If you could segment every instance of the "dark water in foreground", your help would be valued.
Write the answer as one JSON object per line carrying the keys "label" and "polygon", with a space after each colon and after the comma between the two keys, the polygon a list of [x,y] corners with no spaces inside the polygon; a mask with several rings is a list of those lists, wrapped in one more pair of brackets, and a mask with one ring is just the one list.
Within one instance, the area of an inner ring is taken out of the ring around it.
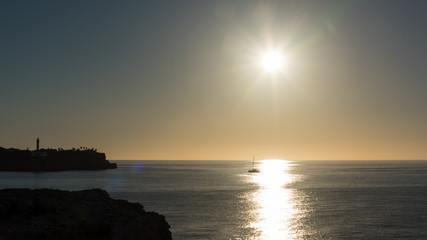
{"label": "dark water in foreground", "polygon": [[0,188],[56,188],[70,190],[93,188],[102,188],[107,190],[113,198],[120,198],[142,203],[147,211],[156,211],[164,215],[170,224],[174,239],[348,239],[427,239],[427,161],[302,161],[263,160],[256,162],[262,173],[247,173],[251,165],[251,161],[117,161],[119,168],[115,170],[101,171],[78,171],[47,173],[38,173],[0,172]]}

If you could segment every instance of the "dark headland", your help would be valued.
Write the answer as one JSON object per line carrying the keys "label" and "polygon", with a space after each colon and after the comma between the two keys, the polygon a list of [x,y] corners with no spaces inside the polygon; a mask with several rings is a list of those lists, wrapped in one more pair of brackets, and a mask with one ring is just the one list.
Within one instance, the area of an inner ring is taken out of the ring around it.
{"label": "dark headland", "polygon": [[144,240],[172,240],[169,224],[166,221],[164,216],[154,212],[146,212],[139,203],[131,203],[124,200],[111,199],[106,191],[99,189],[76,191],[67,191],[47,189],[32,190],[28,189],[5,189],[0,191],[0,239],[27,239],[42,240],[59,239],[63,240],[80,239],[102,240],[107,239],[114,240],[118,239],[129,240],[137,239]]}
{"label": "dark headland", "polygon": [[36,150],[23,150],[12,148],[7,149],[0,147],[0,171],[29,171],[33,172],[52,171],[81,170],[98,170],[113,169],[117,168],[116,163],[110,163],[106,158],[105,153],[101,153],[94,149],[83,148],[63,149],[49,149],[39,148],[39,139],[37,139],[37,145]]}

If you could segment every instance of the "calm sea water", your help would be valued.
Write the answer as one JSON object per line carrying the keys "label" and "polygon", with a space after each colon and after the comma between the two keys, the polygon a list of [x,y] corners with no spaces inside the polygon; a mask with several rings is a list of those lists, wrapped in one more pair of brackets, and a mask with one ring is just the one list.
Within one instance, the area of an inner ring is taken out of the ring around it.
{"label": "calm sea water", "polygon": [[427,239],[427,161],[301,161],[261,160],[255,163],[261,169],[261,173],[247,173],[251,165],[251,161],[117,161],[119,168],[115,170],[101,171],[78,171],[42,173],[0,172],[0,188],[55,188],[69,190],[77,190],[91,188],[102,188],[107,190],[113,198],[119,198],[141,203],[147,211],[156,211],[164,215],[171,226],[173,238],[178,240],[189,239],[322,239]]}

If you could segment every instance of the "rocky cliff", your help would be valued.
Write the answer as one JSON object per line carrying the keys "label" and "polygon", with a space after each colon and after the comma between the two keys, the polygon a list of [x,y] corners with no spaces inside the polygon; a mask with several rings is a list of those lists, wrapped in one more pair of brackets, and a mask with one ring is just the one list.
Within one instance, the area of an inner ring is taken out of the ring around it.
{"label": "rocky cliff", "polygon": [[111,199],[106,191],[99,189],[76,191],[67,191],[48,189],[31,190],[27,189],[5,189],[0,191],[0,240],[13,239],[58,239],[62,240],[75,239],[118,239],[167,240],[172,239],[168,224],[163,216],[153,212],[146,212],[139,203],[130,203],[124,200]]}
{"label": "rocky cliff", "polygon": [[77,149],[67,150],[43,149],[35,151],[15,149],[5,149],[0,147],[0,171],[30,171],[34,172],[51,171],[82,170],[96,170],[113,169],[117,168],[116,163],[111,163],[107,160],[105,154],[92,149],[82,150]]}

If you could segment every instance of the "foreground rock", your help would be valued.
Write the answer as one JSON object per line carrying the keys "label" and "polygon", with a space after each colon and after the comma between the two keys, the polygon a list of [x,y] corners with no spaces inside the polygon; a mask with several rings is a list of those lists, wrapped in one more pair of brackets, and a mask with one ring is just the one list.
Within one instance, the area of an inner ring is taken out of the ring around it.
{"label": "foreground rock", "polygon": [[163,216],[153,212],[146,212],[139,203],[130,203],[124,200],[117,200],[111,199],[106,191],[99,189],[76,191],[72,192],[59,190],[45,189],[32,190],[28,189],[6,189],[0,191],[0,239],[58,239],[62,240],[75,239],[128,239],[165,240],[172,239],[168,224]]}

